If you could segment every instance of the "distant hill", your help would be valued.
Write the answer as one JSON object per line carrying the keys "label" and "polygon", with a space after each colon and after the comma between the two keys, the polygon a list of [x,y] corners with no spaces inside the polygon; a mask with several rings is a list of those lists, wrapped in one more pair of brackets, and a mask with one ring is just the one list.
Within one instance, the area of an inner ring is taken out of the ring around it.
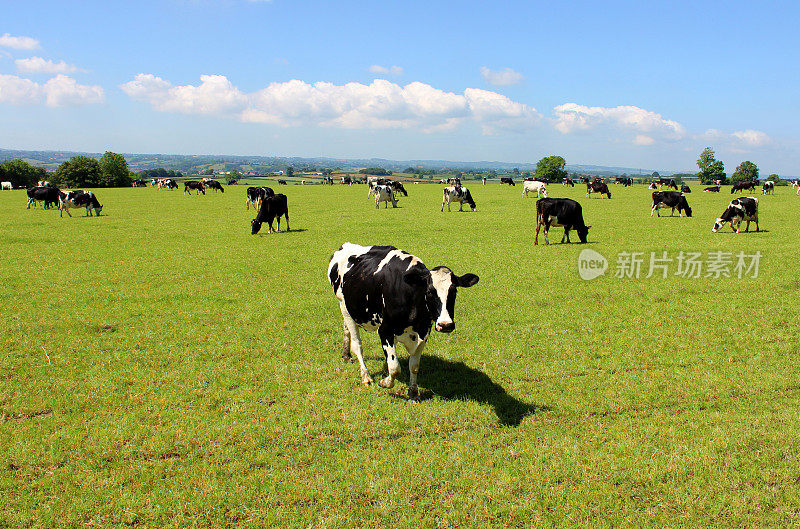
{"label": "distant hill", "polygon": [[[486,161],[471,162],[438,160],[390,160],[381,158],[347,159],[320,157],[282,157],[215,155],[135,154],[123,153],[132,171],[160,168],[182,172],[186,174],[198,174],[209,169],[216,171],[253,171],[257,173],[265,173],[283,170],[290,165],[297,171],[320,169],[355,170],[368,167],[378,167],[397,172],[409,167],[427,170],[491,171],[506,172],[516,168],[523,172],[533,172],[536,164]],[[96,153],[65,151],[35,151],[0,149],[0,162],[11,159],[21,158],[32,164],[54,171],[61,163],[76,155],[81,155],[99,159],[103,153]],[[601,175],[650,175],[656,170],[650,169],[567,164],[566,169],[570,172]],[[676,171],[657,170],[662,175],[667,177]]]}

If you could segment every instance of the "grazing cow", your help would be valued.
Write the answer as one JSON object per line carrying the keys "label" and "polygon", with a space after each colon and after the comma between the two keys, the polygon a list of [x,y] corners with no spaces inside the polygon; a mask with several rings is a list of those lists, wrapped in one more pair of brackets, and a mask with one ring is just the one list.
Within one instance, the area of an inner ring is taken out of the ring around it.
{"label": "grazing cow", "polygon": [[546,185],[542,182],[538,181],[523,181],[523,189],[522,196],[527,197],[529,192],[537,192],[537,198],[542,196],[547,197]]}
{"label": "grazing cow", "polygon": [[720,192],[720,186],[710,186],[712,187],[707,187],[702,191],[707,192],[716,192],[716,193]]}
{"label": "grazing cow", "polygon": [[160,179],[157,184],[159,189],[178,189],[179,187],[177,183],[174,179]]}
{"label": "grazing cow", "polygon": [[253,204],[256,209],[260,208],[263,199],[267,197],[274,196],[274,191],[268,187],[263,186],[261,187],[248,187],[246,191],[247,198],[246,201],[246,209],[249,210],[250,204]]}
{"label": "grazing cow", "polygon": [[216,193],[216,191],[220,191],[224,194],[224,189],[222,185],[217,181],[213,180],[209,181],[204,184],[207,189],[213,189]]}
{"label": "grazing cow", "polygon": [[55,206],[57,207],[60,199],[60,192],[57,188],[44,186],[38,186],[27,189],[26,193],[28,197],[26,209],[30,209],[31,204],[35,206],[39,202],[43,202],[45,210]]}
{"label": "grazing cow", "polygon": [[60,199],[59,204],[60,216],[62,217],[65,210],[71,218],[70,208],[86,208],[86,216],[92,216],[92,209],[98,217],[103,208],[99,202],[93,192],[89,191],[76,190],[60,193]]}
{"label": "grazing cow", "polygon": [[618,177],[616,178],[615,179],[615,184],[622,184],[624,188],[625,187],[631,187],[633,182],[631,178],[623,177]]}
{"label": "grazing cow", "polygon": [[599,193],[601,196],[605,194],[611,200],[611,194],[606,183],[595,181],[591,183],[587,183],[587,192],[586,196],[589,197],[593,193]]}
{"label": "grazing cow", "polygon": [[2,181],[4,182],[0,182],[0,189],[3,190],[13,190],[13,187],[11,182],[9,181]]}
{"label": "grazing cow", "polygon": [[43,180],[45,181],[38,181],[37,183],[37,187],[51,187],[51,183],[49,181]]}
{"label": "grazing cow", "polygon": [[147,181],[143,179],[136,179],[131,181],[133,182],[131,183],[132,187],[146,187],[147,185]]}
{"label": "grazing cow", "polygon": [[730,222],[734,232],[738,233],[742,220],[747,221],[746,230],[748,233],[751,220],[756,223],[756,232],[759,232],[758,217],[758,199],[754,197],[740,197],[731,201],[721,217],[716,220],[712,230],[713,234],[721,229],[726,222]]}
{"label": "grazing cow", "polygon": [[733,186],[731,190],[731,194],[737,191],[742,192],[746,190],[750,191],[754,191],[757,184],[757,182],[753,181],[740,181],[733,184]]}
{"label": "grazing cow", "polygon": [[377,383],[384,388],[391,388],[401,371],[396,349],[397,342],[403,343],[409,354],[409,370],[408,397],[418,401],[417,379],[421,355],[432,327],[438,332],[451,333],[454,329],[454,307],[458,287],[467,288],[479,282],[479,276],[469,273],[459,276],[443,265],[429,270],[419,258],[391,246],[361,246],[345,242],[333,255],[327,270],[328,278],[340,305],[344,331],[342,355],[345,360],[351,360],[354,353],[359,363],[362,383],[366,386],[372,385],[373,381],[364,362],[359,327],[369,331],[377,331],[387,363],[388,375]]}
{"label": "grazing cow", "polygon": [[191,190],[195,190],[198,195],[202,192],[203,195],[205,195],[205,186],[201,182],[197,181],[185,181],[184,184],[184,194],[188,193],[191,194]]}
{"label": "grazing cow", "polygon": [[691,189],[685,184],[681,184],[681,190],[680,188],[681,193],[691,193]]}
{"label": "grazing cow", "polygon": [[238,180],[236,179],[228,179],[227,184],[228,185],[236,185],[238,184]]}
{"label": "grazing cow", "polygon": [[767,181],[763,184],[761,192],[763,194],[774,194],[774,185],[775,187],[774,181]]}
{"label": "grazing cow", "polygon": [[660,213],[658,210],[665,208],[671,208],[672,212],[671,215],[673,215],[676,208],[679,210],[679,216],[683,217],[683,212],[685,212],[687,217],[692,217],[692,211],[685,197],[682,193],[675,191],[656,191],[652,193],[653,204],[651,210],[651,218],[655,211],[660,218]]}
{"label": "grazing cow", "polygon": [[272,233],[273,229],[272,224],[273,220],[277,218],[277,231],[280,232],[280,217],[285,215],[286,223],[286,232],[290,231],[289,224],[287,198],[285,194],[274,194],[276,195],[265,197],[262,202],[256,218],[251,221],[251,234],[254,235],[259,232],[263,222],[268,222],[268,233]]}
{"label": "grazing cow", "polygon": [[656,183],[654,182],[648,186],[649,191],[650,190],[656,190],[658,188]]}
{"label": "grazing cow", "polygon": [[581,184],[586,184],[590,183],[590,180],[586,177],[580,177],[579,180]]}
{"label": "grazing cow", "polygon": [[476,212],[476,205],[472,197],[470,192],[467,188],[458,186],[444,188],[443,193],[442,212],[446,203],[449,211],[451,211],[450,206],[450,202],[458,202],[460,205],[459,211],[462,211],[463,203],[466,202],[470,207],[472,212]]}
{"label": "grazing cow", "polygon": [[506,177],[501,177],[500,180],[500,184],[507,184],[511,186],[515,186],[515,184],[512,178]]}
{"label": "grazing cow", "polygon": [[569,178],[564,178],[562,181],[562,185],[573,187],[574,187],[575,184],[573,180]]}
{"label": "grazing cow", "polygon": [[341,177],[341,184],[346,185],[352,185],[353,183],[352,178],[349,176],[345,176]]}
{"label": "grazing cow", "polygon": [[388,208],[388,203],[391,202],[394,208],[397,208],[397,201],[392,187],[387,185],[377,185],[373,187],[373,191],[375,199],[376,208],[378,208],[380,202],[386,202],[385,207]]}
{"label": "grazing cow", "polygon": [[288,185],[286,181],[287,180],[279,180],[277,181],[278,185]]}
{"label": "grazing cow", "polygon": [[657,183],[659,190],[663,186],[673,189],[677,191],[678,189],[677,185],[674,179],[663,178],[659,178],[659,180],[655,183]]}
{"label": "grazing cow", "polygon": [[561,243],[565,242],[570,243],[569,236],[569,231],[575,228],[581,243],[586,243],[589,226],[585,225],[582,214],[582,208],[580,204],[572,199],[556,198],[543,198],[536,201],[537,219],[536,231],[534,243],[538,246],[538,237],[541,226],[544,226],[544,232],[545,244],[549,245],[548,235],[550,227],[555,226],[564,226],[564,232]]}

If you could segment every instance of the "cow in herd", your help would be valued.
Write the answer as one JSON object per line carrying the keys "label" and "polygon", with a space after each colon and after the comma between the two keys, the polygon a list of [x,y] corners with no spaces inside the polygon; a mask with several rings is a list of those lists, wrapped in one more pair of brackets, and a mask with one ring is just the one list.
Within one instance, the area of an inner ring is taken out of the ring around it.
{"label": "cow in herd", "polygon": [[384,202],[387,209],[388,205],[391,201],[393,208],[397,208],[397,200],[395,196],[394,189],[389,185],[374,185],[370,191],[373,195],[375,200],[375,207],[378,208],[380,203]]}
{"label": "cow in herd", "polygon": [[757,181],[740,181],[734,183],[731,189],[731,194],[736,193],[734,192],[754,191],[757,184]]}
{"label": "cow in herd", "polygon": [[561,242],[569,242],[569,231],[575,229],[581,242],[586,244],[589,226],[585,225],[583,218],[581,205],[572,199],[560,198],[542,198],[536,201],[536,228],[534,244],[538,246],[538,237],[541,227],[544,226],[544,232],[545,244],[549,245],[548,235],[550,227],[557,226],[565,227]]}
{"label": "cow in herd", "polygon": [[546,183],[540,181],[526,180],[523,183],[523,189],[522,196],[527,197],[529,192],[530,193],[536,192],[538,198],[542,196],[547,197]]}
{"label": "cow in herd", "polygon": [[446,203],[449,212],[451,211],[450,206],[451,202],[458,202],[460,206],[458,211],[463,211],[463,205],[465,202],[470,206],[472,212],[476,212],[476,205],[469,190],[467,188],[459,186],[455,186],[451,187],[446,187],[443,191],[442,212]]}
{"label": "cow in herd", "polygon": [[261,202],[257,215],[251,222],[251,234],[256,235],[260,231],[261,227],[264,222],[268,222],[268,233],[273,233],[273,221],[277,219],[277,231],[280,232],[280,217],[284,216],[286,220],[286,232],[290,231],[288,216],[288,206],[286,194],[274,194],[264,198]]}
{"label": "cow in herd", "polygon": [[603,199],[602,195],[607,195],[608,199],[611,199],[611,194],[609,190],[607,185],[603,182],[598,181],[594,181],[587,184],[587,191],[586,196],[589,197],[593,193],[599,193]]}
{"label": "cow in herd", "polygon": [[515,186],[515,184],[512,178],[506,177],[501,177],[500,180],[500,184],[506,184],[511,186]]}
{"label": "cow in herd", "polygon": [[651,218],[655,211],[660,218],[660,214],[659,210],[663,208],[671,208],[673,216],[675,209],[678,209],[679,216],[683,216],[684,211],[687,217],[691,217],[692,213],[685,196],[681,193],[677,191],[656,191],[652,193],[652,198],[653,204],[651,210]]}
{"label": "cow in herd", "polygon": [[625,187],[630,187],[634,184],[632,178],[624,177],[618,177],[616,178],[615,179],[615,184],[622,184],[624,188]]}
{"label": "cow in herd", "polygon": [[761,194],[774,194],[775,181],[767,181],[762,185]]}
{"label": "cow in herd", "polygon": [[2,181],[4,182],[0,182],[0,190],[13,190],[12,182],[8,181]]}
{"label": "cow in herd", "polygon": [[214,180],[210,180],[212,181],[206,182],[204,184],[206,188],[207,189],[211,189],[215,191],[220,191],[224,194],[224,189],[222,185],[218,182]]}
{"label": "cow in herd", "polygon": [[748,233],[751,220],[756,223],[756,231],[759,232],[758,217],[758,199],[754,197],[741,197],[731,201],[726,209],[723,213],[715,222],[711,232],[716,233],[729,221],[732,228],[735,233],[739,233],[740,225],[742,221],[747,221],[746,230]]}
{"label": "cow in herd", "polygon": [[709,186],[711,187],[707,187],[702,191],[706,192],[719,193],[720,191],[720,186]]}
{"label": "cow in herd", "polygon": [[455,331],[454,308],[458,288],[468,288],[479,282],[479,276],[469,273],[459,276],[446,266],[440,266],[430,269],[417,257],[391,246],[361,246],[345,242],[331,257],[327,270],[327,276],[338,301],[343,319],[343,337],[342,358],[350,361],[354,354],[359,364],[361,380],[365,386],[373,385],[373,379],[365,365],[359,330],[377,331],[387,364],[388,375],[377,383],[384,388],[391,388],[402,372],[396,348],[398,342],[404,345],[409,355],[408,397],[419,400],[417,381],[421,355],[432,328],[438,332],[449,333]]}
{"label": "cow in herd", "polygon": [[680,192],[683,193],[691,193],[691,190],[689,186],[685,184],[682,183],[681,185]]}
{"label": "cow in herd", "polygon": [[251,204],[257,209],[259,209],[263,200],[268,197],[274,196],[274,191],[268,187],[262,186],[260,187],[248,187],[246,191],[246,208],[248,211]]}
{"label": "cow in herd", "polygon": [[192,190],[196,191],[197,196],[201,193],[205,196],[205,187],[203,183],[198,181],[184,181],[184,194],[191,194]]}
{"label": "cow in herd", "polygon": [[92,211],[99,217],[103,207],[99,202],[93,192],[89,191],[75,190],[60,193],[60,201],[59,205],[60,213],[62,217],[65,210],[71,218],[69,209],[78,208],[85,208],[86,212],[86,216],[92,216]]}
{"label": "cow in herd", "polygon": [[572,179],[568,178],[563,178],[562,181],[562,185],[567,186],[573,187],[575,186],[575,182]]}

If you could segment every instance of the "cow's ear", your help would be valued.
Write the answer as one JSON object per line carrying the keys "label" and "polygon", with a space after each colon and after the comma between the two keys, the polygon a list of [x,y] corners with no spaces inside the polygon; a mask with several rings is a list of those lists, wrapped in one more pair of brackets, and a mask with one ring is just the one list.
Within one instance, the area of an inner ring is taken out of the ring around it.
{"label": "cow's ear", "polygon": [[462,288],[470,287],[474,285],[479,281],[479,278],[476,274],[468,273],[460,277],[453,274],[454,283],[455,283],[457,287],[464,287]]}
{"label": "cow's ear", "polygon": [[427,285],[428,280],[429,276],[429,272],[418,267],[414,267],[404,273],[403,280],[408,284],[414,286],[423,286]]}

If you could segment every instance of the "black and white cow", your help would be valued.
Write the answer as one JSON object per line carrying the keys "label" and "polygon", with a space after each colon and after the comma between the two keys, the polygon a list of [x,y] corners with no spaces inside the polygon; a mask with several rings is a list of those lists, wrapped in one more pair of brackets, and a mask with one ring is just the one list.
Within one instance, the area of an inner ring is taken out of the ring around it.
{"label": "black and white cow", "polygon": [[488,178],[484,177],[482,179],[482,184],[485,185],[486,185],[487,179]]}
{"label": "black and white cow", "polygon": [[733,184],[733,186],[731,190],[731,194],[737,191],[742,192],[746,190],[750,191],[754,191],[757,184],[757,182],[753,181],[740,181]]}
{"label": "black and white cow", "polygon": [[683,193],[691,193],[691,190],[689,186],[685,184],[682,183],[681,186],[680,192]]}
{"label": "black and white cow", "polygon": [[561,241],[569,243],[569,230],[575,229],[581,242],[586,244],[587,240],[588,230],[591,226],[586,226],[582,214],[582,208],[580,204],[572,199],[558,198],[541,198],[536,201],[537,219],[536,231],[534,243],[538,246],[538,237],[541,226],[544,226],[544,231],[545,243],[549,245],[548,235],[550,227],[557,226],[564,226],[564,234]]}
{"label": "black and white cow", "polygon": [[279,179],[281,180],[277,180],[278,185],[288,185],[286,181],[286,180]]}
{"label": "black and white cow", "polygon": [[687,217],[691,217],[692,213],[685,196],[681,193],[677,191],[654,191],[652,195],[653,204],[651,210],[651,218],[655,211],[660,218],[660,214],[659,210],[663,208],[671,208],[671,215],[674,215],[675,208],[676,210],[677,208],[681,217],[685,211]]}
{"label": "black and white cow", "polygon": [[251,221],[251,234],[254,235],[259,232],[263,222],[268,222],[268,234],[273,232],[272,222],[277,218],[277,231],[280,232],[280,217],[285,215],[286,223],[286,232],[290,231],[288,216],[288,205],[286,195],[282,194],[274,194],[276,195],[266,197],[263,199],[256,218]]}
{"label": "black and white cow", "polygon": [[351,177],[349,176],[344,176],[342,177],[341,178],[341,184],[344,185],[352,185],[353,183],[353,181]]}
{"label": "black and white cow", "polygon": [[403,185],[402,182],[396,181],[391,181],[386,184],[389,185],[393,188],[395,192],[400,192],[404,194],[407,198],[408,194]]}
{"label": "black and white cow", "polygon": [[8,181],[2,181],[4,182],[0,182],[0,189],[5,190],[13,190],[12,182]]}
{"label": "black and white cow", "polygon": [[185,181],[184,184],[184,194],[191,194],[191,190],[195,190],[199,196],[200,192],[205,196],[205,188],[204,184],[198,181]]}
{"label": "black and white cow", "polygon": [[256,209],[260,208],[262,200],[267,197],[274,196],[274,191],[268,187],[263,186],[259,187],[248,187],[246,190],[246,209],[249,209],[250,204],[253,204]]}
{"label": "black and white cow", "polygon": [[615,180],[615,184],[622,184],[623,186],[624,187],[628,187],[632,186],[633,181],[631,178],[623,177],[616,177]]}
{"label": "black and white cow", "polygon": [[611,194],[606,183],[595,181],[587,184],[587,192],[586,196],[589,197],[593,193],[599,193],[603,199],[602,195],[607,195],[608,199],[611,199]]}
{"label": "black and white cow", "polygon": [[657,184],[659,189],[663,186],[673,189],[677,191],[678,189],[677,185],[674,179],[662,178],[661,178],[656,182]]}
{"label": "black and white cow", "polygon": [[173,179],[162,179],[158,181],[158,189],[178,189],[179,187],[177,182]]}
{"label": "black and white cow", "polygon": [[575,184],[573,180],[569,178],[563,178],[562,181],[562,185],[573,187],[574,187]]}
{"label": "black and white cow", "polygon": [[731,201],[721,217],[716,220],[712,230],[713,234],[721,229],[729,221],[734,232],[739,233],[740,224],[743,220],[747,221],[746,230],[748,233],[751,220],[756,223],[756,232],[759,232],[758,217],[758,199],[754,197],[741,197]]}
{"label": "black and white cow", "polygon": [[131,185],[133,187],[146,187],[147,185],[147,180],[143,179],[136,179],[132,180]]}
{"label": "black and white cow", "polygon": [[394,191],[392,187],[388,185],[375,185],[372,189],[374,196],[375,200],[376,208],[378,208],[380,202],[386,202],[385,207],[388,208],[388,203],[391,202],[394,208],[397,208],[397,200],[395,196]]}
{"label": "black and white cow", "polygon": [[720,186],[710,186],[712,187],[707,187],[702,191],[707,192],[716,192],[716,193],[720,192]]}
{"label": "black and white cow", "polygon": [[213,189],[216,193],[216,191],[220,191],[224,194],[224,189],[222,185],[218,181],[212,180],[209,181],[204,183],[205,187],[208,189]]}
{"label": "black and white cow", "polygon": [[500,180],[500,184],[507,184],[511,186],[515,186],[515,184],[512,178],[506,177],[501,177]]}
{"label": "black and white cow", "polygon": [[774,194],[774,188],[775,184],[774,181],[766,181],[762,186],[761,194]]}
{"label": "black and white cow", "polygon": [[458,186],[444,188],[443,193],[442,212],[446,203],[449,212],[451,211],[450,206],[451,202],[458,202],[460,205],[459,211],[462,211],[463,205],[466,202],[470,207],[472,212],[476,212],[476,205],[472,197],[470,192],[467,188]]}
{"label": "black and white cow", "polygon": [[227,181],[227,185],[236,185],[238,184],[238,180],[236,179],[228,179]]}
{"label": "black and white cow", "polygon": [[31,204],[35,207],[38,202],[43,202],[45,210],[58,205],[60,198],[60,192],[57,188],[45,186],[38,186],[27,189],[26,191],[28,199],[26,209],[30,209]]}
{"label": "black and white cow", "polygon": [[451,333],[454,329],[454,307],[458,287],[465,288],[475,285],[480,279],[477,275],[469,273],[459,276],[446,266],[438,266],[429,270],[419,258],[391,246],[361,246],[345,242],[332,256],[327,271],[328,279],[338,300],[343,318],[344,333],[342,355],[345,360],[351,360],[354,353],[359,363],[362,383],[366,386],[372,385],[373,381],[364,362],[359,330],[377,331],[387,363],[388,375],[377,383],[382,387],[391,388],[401,373],[396,347],[397,342],[403,343],[409,354],[409,371],[408,396],[415,400],[419,399],[417,381],[421,356],[432,327],[438,332]]}
{"label": "black and white cow", "polygon": [[658,188],[656,183],[654,182],[648,186],[649,191],[650,190],[656,190]]}
{"label": "black and white cow", "polygon": [[71,218],[69,209],[78,208],[86,208],[86,216],[92,216],[92,209],[98,217],[103,208],[92,191],[73,190],[60,193],[60,199],[59,204],[60,216],[62,217],[65,210]]}

